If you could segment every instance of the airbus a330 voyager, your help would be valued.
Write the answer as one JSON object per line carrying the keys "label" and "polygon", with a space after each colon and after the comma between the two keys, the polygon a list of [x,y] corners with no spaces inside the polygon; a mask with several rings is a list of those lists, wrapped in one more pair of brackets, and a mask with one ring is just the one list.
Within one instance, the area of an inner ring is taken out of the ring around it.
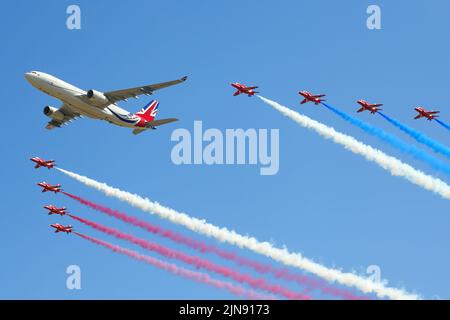
{"label": "airbus a330 voyager", "polygon": [[138,112],[133,114],[119,107],[116,103],[121,100],[125,101],[129,98],[136,98],[140,95],[150,95],[157,90],[184,82],[188,78],[185,76],[180,79],[166,82],[119,90],[106,92],[100,92],[93,89],[86,91],[46,73],[36,71],[32,71],[25,74],[25,77],[33,86],[47,94],[58,99],[62,102],[62,106],[58,109],[51,106],[46,106],[43,111],[45,115],[51,118],[51,121],[47,124],[46,129],[52,129],[67,124],[79,117],[84,116],[95,119],[104,120],[113,124],[125,127],[132,128],[135,135],[149,129],[154,129],[158,126],[179,120],[174,118],[155,120],[159,102],[155,100],[150,101],[147,105]]}

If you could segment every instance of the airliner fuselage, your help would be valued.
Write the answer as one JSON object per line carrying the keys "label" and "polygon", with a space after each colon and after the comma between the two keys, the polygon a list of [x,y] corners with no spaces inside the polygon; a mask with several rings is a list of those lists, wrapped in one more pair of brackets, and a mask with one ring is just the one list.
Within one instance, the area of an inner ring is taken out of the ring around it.
{"label": "airliner fuselage", "polygon": [[26,79],[36,88],[45,93],[60,100],[71,107],[81,115],[96,119],[104,120],[117,125],[127,127],[134,128],[139,119],[130,112],[119,107],[115,104],[110,104],[101,108],[97,107],[94,103],[86,101],[87,92],[77,87],[51,75],[41,72],[33,71],[25,74]]}

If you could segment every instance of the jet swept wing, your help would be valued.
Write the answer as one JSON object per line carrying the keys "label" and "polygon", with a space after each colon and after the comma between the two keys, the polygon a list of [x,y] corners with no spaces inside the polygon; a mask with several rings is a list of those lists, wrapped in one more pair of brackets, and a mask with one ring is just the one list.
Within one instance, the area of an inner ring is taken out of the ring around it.
{"label": "jet swept wing", "polygon": [[114,103],[121,100],[125,100],[125,101],[129,98],[135,98],[143,94],[147,95],[151,95],[154,91],[171,86],[184,82],[188,78],[185,76],[180,79],[161,83],[148,85],[139,87],[132,88],[113,91],[105,92],[104,94],[111,103]]}
{"label": "jet swept wing", "polygon": [[64,103],[59,109],[53,108],[55,107],[48,106],[44,108],[44,114],[52,118],[52,120],[47,124],[46,129],[50,130],[56,127],[60,127],[67,124],[71,122],[75,119],[81,116],[80,114],[72,110],[70,106]]}

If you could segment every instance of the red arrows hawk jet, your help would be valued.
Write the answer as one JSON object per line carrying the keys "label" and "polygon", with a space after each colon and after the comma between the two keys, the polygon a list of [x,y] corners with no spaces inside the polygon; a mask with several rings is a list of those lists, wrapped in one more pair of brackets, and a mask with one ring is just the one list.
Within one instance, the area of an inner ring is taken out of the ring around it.
{"label": "red arrows hawk jet", "polygon": [[237,89],[237,91],[232,95],[235,96],[242,94],[247,94],[248,96],[249,97],[254,95],[256,93],[260,93],[253,90],[259,87],[257,86],[252,86],[248,87],[242,84],[235,82],[237,83],[233,83],[230,85]]}
{"label": "red arrows hawk jet", "polygon": [[55,233],[64,232],[66,232],[68,234],[72,232],[73,227],[71,225],[65,226],[64,226],[58,223],[57,223],[49,225],[54,228],[55,228]]}
{"label": "red arrows hawk jet", "polygon": [[440,111],[427,111],[423,108],[421,107],[417,107],[413,109],[419,113],[414,119],[417,119],[425,117],[426,118],[430,121],[438,117],[436,114],[440,113]]}
{"label": "red arrows hawk jet", "polygon": [[35,163],[36,163],[35,167],[34,168],[36,169],[40,167],[46,167],[49,169],[54,167],[55,166],[54,162],[56,161],[54,160],[44,160],[38,157],[33,157],[29,159]]}
{"label": "red arrows hawk jet", "polygon": [[366,110],[373,114],[377,113],[379,110],[383,110],[381,108],[377,108],[384,105],[382,104],[372,104],[364,100],[358,100],[357,103],[361,105],[361,108],[356,112],[362,112]]}
{"label": "red arrows hawk jet", "polygon": [[51,185],[45,182],[40,182],[42,183],[38,183],[37,185],[43,188],[42,192],[47,192],[47,191],[56,193],[61,192],[61,185],[59,184],[55,185]]}
{"label": "red arrows hawk jet", "polygon": [[51,205],[47,205],[43,207],[48,210],[49,210],[48,214],[51,215],[56,214],[60,214],[58,215],[62,216],[66,214],[67,214],[66,207],[58,208],[55,206]]}
{"label": "red arrows hawk jet", "polygon": [[300,91],[299,94],[304,97],[304,100],[299,103],[304,104],[308,102],[312,102],[316,104],[314,105],[317,105],[327,100],[321,99],[319,99],[325,96],[325,94],[314,95],[311,93],[307,91]]}

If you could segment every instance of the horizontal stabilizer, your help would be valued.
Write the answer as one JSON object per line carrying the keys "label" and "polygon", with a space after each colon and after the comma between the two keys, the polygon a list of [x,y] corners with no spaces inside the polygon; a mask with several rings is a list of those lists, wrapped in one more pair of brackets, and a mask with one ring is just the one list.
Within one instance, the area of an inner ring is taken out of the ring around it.
{"label": "horizontal stabilizer", "polygon": [[147,125],[150,127],[154,127],[165,124],[177,121],[179,120],[175,118],[168,118],[166,119],[162,119],[148,122]]}
{"label": "horizontal stabilizer", "polygon": [[147,130],[145,129],[135,129],[131,132],[135,135],[136,135],[145,131]]}
{"label": "horizontal stabilizer", "polygon": [[161,125],[177,121],[179,120],[175,118],[168,118],[166,119],[162,119],[149,122],[147,124],[148,127],[144,129],[138,128],[133,130],[132,132],[136,135],[145,131],[149,128],[154,128],[160,125]]}

